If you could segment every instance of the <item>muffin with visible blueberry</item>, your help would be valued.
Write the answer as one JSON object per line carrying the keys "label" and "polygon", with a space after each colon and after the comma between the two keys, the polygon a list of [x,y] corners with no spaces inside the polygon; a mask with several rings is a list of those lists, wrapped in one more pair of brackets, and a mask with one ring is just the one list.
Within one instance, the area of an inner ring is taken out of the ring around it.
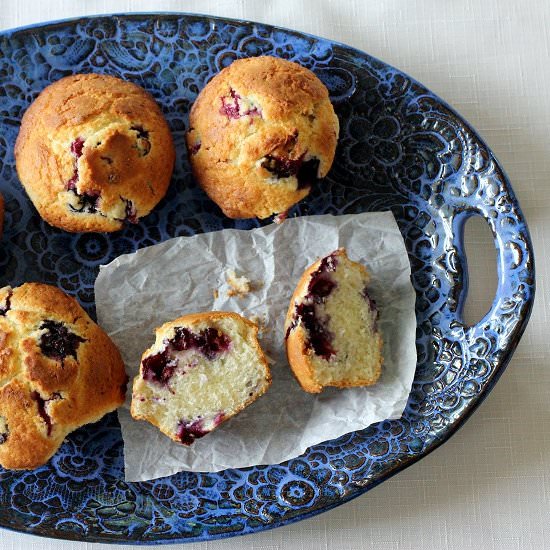
{"label": "muffin with visible blueberry", "polygon": [[151,95],[137,85],[111,76],[94,74],[79,74],[63,78],[45,88],[24,114],[15,147],[16,166],[19,177],[29,196],[41,216],[51,225],[73,232],[99,231],[106,232],[119,230],[127,223],[135,223],[153,209],[166,193],[173,169],[175,154],[171,133],[159,107]]}
{"label": "muffin with visible blueberry", "polygon": [[257,340],[258,326],[235,313],[227,312],[207,312],[187,315],[166,323],[156,330],[156,342],[142,356],[139,375],[134,378],[131,408],[133,418],[149,421],[174,441],[187,445],[204,436],[238,413],[266,392],[271,382],[270,373],[266,358]]}
{"label": "muffin with visible blueberry", "polygon": [[216,202],[229,218],[267,218],[274,214],[284,214],[293,205],[307,196],[313,186],[328,173],[334,158],[339,129],[339,124],[326,88],[313,72],[293,62],[273,57],[263,56],[235,61],[212,79],[200,93],[191,110],[187,140],[188,154],[195,178],[212,200]]}
{"label": "muffin with visible blueberry", "polygon": [[285,328],[286,351],[293,373],[304,390],[310,393],[318,393],[328,386],[345,387],[368,386],[376,383],[381,375],[383,360],[382,350],[383,340],[378,325],[378,310],[369,290],[370,274],[363,265],[348,258],[346,250],[342,248],[318,260],[304,272],[293,295],[287,314]]}
{"label": "muffin with visible blueberry", "polygon": [[57,450],[68,434],[85,424],[95,422],[124,402],[127,379],[123,362],[118,350],[103,330],[95,324],[75,300],[56,288],[45,284],[28,283],[16,288],[5,287],[0,290],[0,466],[10,469],[33,469],[45,464]]}

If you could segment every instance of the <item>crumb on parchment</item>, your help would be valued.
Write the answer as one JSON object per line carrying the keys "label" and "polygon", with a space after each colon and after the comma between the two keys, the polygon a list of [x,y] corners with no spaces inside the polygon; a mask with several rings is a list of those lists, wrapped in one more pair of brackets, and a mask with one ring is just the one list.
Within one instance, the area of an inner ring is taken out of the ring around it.
{"label": "crumb on parchment", "polygon": [[251,281],[244,276],[237,276],[233,269],[228,269],[226,273],[226,279],[228,284],[231,288],[227,291],[228,296],[243,296],[247,294],[251,291]]}

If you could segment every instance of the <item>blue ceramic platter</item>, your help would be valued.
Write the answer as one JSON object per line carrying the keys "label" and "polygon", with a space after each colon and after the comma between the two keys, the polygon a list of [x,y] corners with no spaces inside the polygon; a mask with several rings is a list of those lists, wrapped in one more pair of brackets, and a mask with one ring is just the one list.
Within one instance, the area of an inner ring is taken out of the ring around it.
{"label": "blue ceramic platter", "polygon": [[[48,464],[33,472],[0,471],[0,525],[23,532],[79,540],[144,544],[202,540],[256,532],[308,517],[356,497],[422,457],[449,438],[483,400],[505,368],[527,323],[534,297],[533,253],[527,227],[510,185],[496,159],[474,130],[444,102],[405,74],[351,47],[296,32],[248,22],[185,14],[137,14],[76,19],[0,33],[0,187],[7,204],[5,232],[0,253],[0,285],[17,285],[30,280],[56,284],[77,299],[94,316],[93,284],[99,268],[121,254],[174,237],[230,227],[253,228],[258,222],[228,220],[192,181],[184,147],[184,133],[191,104],[210,77],[237,58],[265,54],[287,58],[311,68],[328,87],[340,121],[340,140],[332,172],[292,214],[342,214],[391,209],[399,223],[410,258],[416,300],[418,364],[413,388],[404,416],[311,448],[304,455],[282,464],[204,474],[184,473],[146,483],[124,483],[121,433],[114,414],[71,435]],[[142,85],[158,100],[172,128],[178,153],[175,174],[167,196],[148,218],[115,234],[70,234],[46,225],[37,214],[16,177],[13,149],[23,111],[47,84],[76,71],[114,74]],[[467,283],[462,237],[465,220],[472,215],[482,216],[490,226],[498,253],[498,292],[489,313],[475,326],[465,326],[461,316]]]}

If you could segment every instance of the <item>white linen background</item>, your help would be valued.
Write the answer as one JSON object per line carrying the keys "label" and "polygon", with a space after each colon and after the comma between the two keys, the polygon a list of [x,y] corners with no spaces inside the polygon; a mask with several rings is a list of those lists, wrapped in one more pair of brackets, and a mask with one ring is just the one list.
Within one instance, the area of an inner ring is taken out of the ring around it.
{"label": "white linen background", "polygon": [[[550,247],[544,239],[550,237],[549,196],[550,153],[547,136],[550,125],[550,1],[546,0],[464,0],[457,2],[434,0],[282,0],[257,2],[253,0],[66,0],[46,1],[0,0],[0,30],[42,21],[91,14],[133,11],[187,11],[254,20],[308,32],[355,46],[407,72],[454,106],[484,137],[507,171],[528,221],[534,243],[537,262],[537,298],[529,326],[505,374],[476,413],[450,441],[423,460],[354,501],[306,521],[262,533],[228,540],[169,546],[189,550],[349,550],[476,550],[539,550],[550,547],[550,343],[546,332],[550,310]],[[487,310],[494,291],[495,256],[482,223],[471,223],[466,235],[472,285],[466,318],[475,321]],[[131,547],[44,539],[0,530],[0,548],[8,550],[104,550]]]}

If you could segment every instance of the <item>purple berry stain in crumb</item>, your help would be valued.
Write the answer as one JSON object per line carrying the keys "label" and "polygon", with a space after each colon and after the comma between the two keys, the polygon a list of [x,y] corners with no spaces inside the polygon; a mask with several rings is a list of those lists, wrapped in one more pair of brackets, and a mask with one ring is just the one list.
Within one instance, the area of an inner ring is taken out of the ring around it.
{"label": "purple berry stain in crumb", "polygon": [[325,272],[315,272],[311,278],[308,287],[308,294],[315,303],[320,303],[331,294],[332,290],[336,287],[336,282]]}
{"label": "purple berry stain in crumb", "polygon": [[[174,374],[178,364],[177,358],[173,356],[173,352],[179,352],[189,350],[196,350],[210,360],[214,359],[220,354],[228,350],[232,340],[224,333],[212,327],[204,329],[197,333],[192,331],[185,327],[179,327],[175,329],[175,336],[166,342],[166,346],[163,351],[145,358],[142,363],[142,376],[144,380],[155,382],[163,385],[167,385],[170,379]],[[190,363],[187,368],[192,368],[194,364]]]}
{"label": "purple berry stain in crumb", "polygon": [[214,427],[217,427],[225,418],[225,413],[221,411],[217,413],[213,421],[214,425]]}
{"label": "purple berry stain in crumb", "polygon": [[11,299],[13,294],[13,290],[10,288],[7,293],[5,301],[0,308],[0,316],[5,316],[7,313],[11,308]]}
{"label": "purple berry stain in crumb", "polygon": [[338,261],[334,253],[327,256],[322,259],[319,266],[316,271],[311,274],[308,286],[308,293],[305,300],[309,299],[315,303],[319,303],[323,302],[325,298],[329,296],[332,291],[336,286],[336,282],[331,278],[330,273],[335,271]]}
{"label": "purple berry stain in crumb", "polygon": [[126,221],[132,224],[138,224],[137,210],[133,203],[130,199],[123,199],[125,202],[125,221]]}
{"label": "purple berry stain in crumb", "polygon": [[77,137],[71,144],[70,148],[71,152],[76,159],[83,155],[84,139],[80,137]]}
{"label": "purple berry stain in crumb", "polygon": [[31,392],[31,398],[37,402],[38,412],[40,416],[46,424],[47,428],[47,435],[51,436],[52,424],[51,418],[46,410],[46,404],[50,401],[63,398],[59,393],[55,393],[47,399],[42,398],[40,394],[36,391]]}
{"label": "purple berry stain in crumb", "polygon": [[169,341],[174,350],[179,351],[184,351],[196,347],[195,340],[195,333],[184,327],[179,327],[175,329],[175,336]]}
{"label": "purple berry stain in crumb", "polygon": [[81,194],[77,192],[76,188],[79,177],[78,164],[78,159],[83,155],[84,139],[78,136],[70,145],[70,151],[74,158],[73,176],[67,181],[66,185],[67,191],[72,191],[78,198],[78,205],[76,206],[70,204],[69,207],[73,212],[94,214],[92,213],[97,213],[98,203],[100,196],[100,192],[88,192]]}
{"label": "purple berry stain in crumb", "polygon": [[177,351],[182,351],[191,349],[195,349],[204,355],[207,359],[212,360],[221,353],[227,351],[231,343],[231,339],[221,331],[213,327],[206,328],[197,333],[190,330],[184,327],[178,327],[175,331],[175,335],[169,344]]}
{"label": "purple berry stain in crumb", "polygon": [[188,148],[191,155],[196,155],[200,149],[201,147],[201,141],[197,142]]}
{"label": "purple berry stain in crumb", "polygon": [[225,416],[223,412],[218,412],[213,421],[213,427],[209,430],[204,430],[204,418],[199,418],[192,421],[181,420],[178,424],[176,434],[176,436],[181,443],[185,445],[191,445],[195,440],[204,436],[210,432],[222,422]]}
{"label": "purple berry stain in crumb", "polygon": [[238,119],[247,116],[253,117],[256,116],[261,117],[262,115],[258,107],[253,107],[245,111],[241,112],[241,96],[236,93],[234,89],[230,89],[230,97],[220,97],[222,105],[220,109],[220,113],[226,116],[230,119]]}
{"label": "purple berry stain in crumb", "polygon": [[272,155],[267,155],[261,165],[265,169],[275,175],[278,179],[296,176],[298,183],[297,189],[310,188],[318,179],[318,170],[320,162],[318,158],[312,158],[306,161],[304,159],[305,153],[295,159],[285,157],[279,157]]}
{"label": "purple berry stain in crumb", "polygon": [[78,172],[78,167],[77,160],[81,157],[83,153],[84,141],[81,137],[77,137],[70,145],[70,151],[74,158],[74,165],[73,174],[66,184],[67,190],[74,190],[79,177]]}
{"label": "purple berry stain in crumb", "polygon": [[332,343],[334,336],[326,327],[328,319],[319,317],[316,311],[315,304],[311,303],[301,303],[296,308],[296,319],[299,319],[307,331],[307,346],[313,349],[316,355],[323,357],[325,360],[329,360],[336,352],[333,347]]}
{"label": "purple berry stain in crumb", "polygon": [[166,348],[164,351],[144,358],[142,362],[142,376],[144,380],[155,382],[166,386],[168,382],[173,375],[177,365],[177,361],[170,357],[170,352]]}
{"label": "purple berry stain in crumb", "polygon": [[203,430],[203,419],[198,419],[194,421],[189,421],[181,420],[178,424],[176,434],[176,436],[181,443],[185,445],[191,445],[195,440],[204,436],[210,432]]}
{"label": "purple berry stain in crumb", "polygon": [[361,296],[368,302],[370,311],[373,313],[374,319],[374,330],[378,329],[377,328],[377,321],[379,317],[379,311],[376,303],[374,299],[370,296],[369,291],[366,285],[361,292]]}
{"label": "purple berry stain in crumb", "polygon": [[334,335],[327,329],[328,316],[320,317],[317,311],[317,306],[324,303],[337,285],[330,275],[336,268],[338,261],[333,253],[322,259],[317,270],[311,274],[307,293],[302,303],[298,304],[295,309],[294,320],[287,330],[286,339],[300,321],[307,332],[307,346],[313,349],[315,354],[329,360],[336,352],[332,345]]}
{"label": "purple berry stain in crumb", "polygon": [[70,354],[76,361],[77,357],[77,350],[80,344],[87,340],[71,332],[63,323],[52,320],[45,320],[39,328],[46,331],[40,337],[39,345],[41,350],[44,355],[50,358],[63,361]]}

